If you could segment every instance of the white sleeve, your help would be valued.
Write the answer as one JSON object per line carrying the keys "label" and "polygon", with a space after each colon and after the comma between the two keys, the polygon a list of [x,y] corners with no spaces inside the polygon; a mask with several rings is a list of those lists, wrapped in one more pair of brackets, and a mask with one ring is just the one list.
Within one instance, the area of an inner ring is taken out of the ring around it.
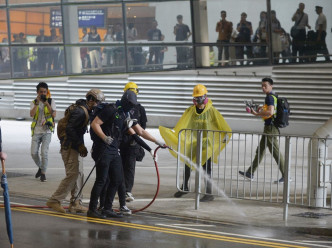
{"label": "white sleeve", "polygon": [[56,105],[54,99],[52,98],[51,104],[52,110],[56,111]]}
{"label": "white sleeve", "polygon": [[34,101],[31,101],[30,105],[30,109],[31,111],[34,107],[35,106]]}

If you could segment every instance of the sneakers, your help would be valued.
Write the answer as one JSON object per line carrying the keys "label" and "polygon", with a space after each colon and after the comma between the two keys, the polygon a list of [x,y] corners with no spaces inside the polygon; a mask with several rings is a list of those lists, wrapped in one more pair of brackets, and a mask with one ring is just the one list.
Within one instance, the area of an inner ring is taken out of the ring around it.
{"label": "sneakers", "polygon": [[130,202],[134,201],[135,198],[134,198],[132,193],[130,192],[126,192],[126,202]]}
{"label": "sneakers", "polygon": [[79,200],[78,200],[74,202],[71,202],[68,209],[68,211],[71,213],[87,213],[88,209],[88,208],[82,205],[81,205]]}
{"label": "sneakers", "polygon": [[55,211],[59,212],[60,213],[66,213],[65,209],[63,208],[59,202],[53,202],[49,200],[46,204],[47,206]]}
{"label": "sneakers", "polygon": [[[283,183],[284,183],[284,177],[280,178],[279,180],[275,181],[274,180],[274,184]],[[289,178],[289,182],[293,181],[292,180],[292,178]]]}
{"label": "sneakers", "polygon": [[200,200],[200,202],[204,202],[213,201],[214,200],[214,196],[212,195],[204,195]]}
{"label": "sneakers", "polygon": [[46,182],[47,181],[46,176],[45,174],[41,174],[40,177],[40,181],[42,182]]}
{"label": "sneakers", "polygon": [[126,206],[122,206],[121,208],[120,206],[119,212],[124,215],[131,215],[132,213],[132,211]]}
{"label": "sneakers", "polygon": [[39,178],[41,175],[41,170],[40,167],[35,175],[35,178]]}
{"label": "sneakers", "polygon": [[103,215],[108,218],[121,218],[123,217],[122,213],[118,213],[120,214],[116,213],[113,209],[109,210],[104,210],[102,211],[102,215]]}
{"label": "sneakers", "polygon": [[250,172],[247,172],[239,171],[240,176],[241,175],[246,179],[253,181],[254,177]]}
{"label": "sneakers", "polygon": [[179,191],[174,194],[175,199],[176,198],[179,198],[188,193],[189,193],[189,191],[188,187],[185,187],[184,190],[182,185],[181,188],[183,191]]}
{"label": "sneakers", "polygon": [[87,213],[87,217],[93,218],[106,219],[106,216],[102,213],[101,213],[96,210],[88,210]]}

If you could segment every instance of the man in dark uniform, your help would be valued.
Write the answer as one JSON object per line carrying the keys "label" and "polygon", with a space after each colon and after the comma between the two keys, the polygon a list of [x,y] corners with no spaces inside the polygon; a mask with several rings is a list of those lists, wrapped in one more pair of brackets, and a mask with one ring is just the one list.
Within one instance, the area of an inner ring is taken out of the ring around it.
{"label": "man in dark uniform", "polygon": [[[123,95],[120,102],[119,100],[116,104],[108,104],[98,113],[91,123],[93,141],[92,156],[96,163],[96,179],[93,187],[91,193],[89,208],[87,215],[88,217],[97,218],[107,218],[122,217],[113,211],[112,206],[116,192],[120,189],[123,184],[123,168],[121,159],[118,150],[123,134],[129,133],[134,138],[137,143],[141,145],[153,155],[153,151],[138,136],[138,135],[161,146],[165,146],[163,142],[158,141],[146,131],[135,121],[131,120],[129,112],[137,104],[137,96],[133,91],[127,90]],[[104,206],[101,213],[97,211],[98,200],[101,195],[108,178],[110,181],[107,190]],[[130,211],[125,204],[125,192],[119,192],[120,206],[120,213],[125,213]]]}
{"label": "man in dark uniform", "polygon": [[[122,160],[124,175],[126,195],[126,202],[130,202],[134,200],[134,196],[131,194],[134,183],[135,169],[137,158],[141,160],[144,152],[143,148],[139,145],[137,143],[130,135],[124,135],[123,139],[120,145],[120,152]],[[133,109],[129,111],[132,119],[136,119],[138,124],[144,129],[146,128],[146,124],[147,120],[145,109],[141,104],[136,104]],[[138,87],[134,82],[128,82],[124,89],[124,93],[128,90],[133,91],[137,96],[139,92]]]}

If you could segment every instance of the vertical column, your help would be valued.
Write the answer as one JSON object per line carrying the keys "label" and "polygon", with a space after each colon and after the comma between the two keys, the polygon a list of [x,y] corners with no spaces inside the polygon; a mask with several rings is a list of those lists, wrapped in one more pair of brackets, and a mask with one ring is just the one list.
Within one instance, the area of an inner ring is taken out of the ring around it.
{"label": "vertical column", "polygon": [[[201,0],[197,1],[193,1],[193,12],[194,14],[192,18],[194,18],[194,36],[195,34],[194,40],[197,43],[209,42],[208,37],[208,28],[207,7],[207,1],[205,0]],[[196,47],[196,63],[197,67],[208,67],[210,66],[209,55],[209,49],[208,45],[203,47]]]}
{"label": "vertical column", "polygon": [[[62,7],[62,21],[64,36],[64,40],[65,44],[79,43],[78,22],[77,6],[68,5]],[[75,73],[81,73],[80,47],[74,47],[68,46],[70,47],[65,47],[65,55],[67,74]]]}

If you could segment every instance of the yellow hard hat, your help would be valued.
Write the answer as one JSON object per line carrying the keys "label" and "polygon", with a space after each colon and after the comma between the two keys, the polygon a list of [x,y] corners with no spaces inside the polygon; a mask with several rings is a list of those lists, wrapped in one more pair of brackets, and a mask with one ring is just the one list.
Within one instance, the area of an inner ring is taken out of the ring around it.
{"label": "yellow hard hat", "polygon": [[137,95],[138,93],[138,87],[136,83],[132,82],[128,82],[125,86],[124,91],[131,90],[135,92]]}
{"label": "yellow hard hat", "polygon": [[207,90],[205,86],[201,84],[198,84],[194,87],[192,96],[195,97],[203,96],[203,95],[207,94],[208,91]]}

